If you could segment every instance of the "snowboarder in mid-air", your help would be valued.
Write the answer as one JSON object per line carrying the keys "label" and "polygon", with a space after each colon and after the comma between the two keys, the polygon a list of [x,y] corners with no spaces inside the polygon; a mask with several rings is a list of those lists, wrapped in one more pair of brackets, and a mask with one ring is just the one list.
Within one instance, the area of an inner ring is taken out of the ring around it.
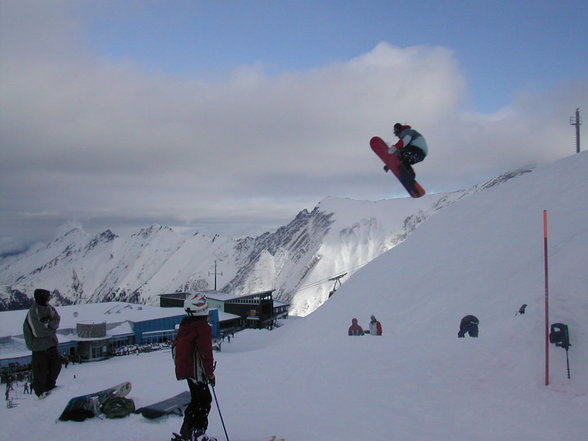
{"label": "snowboarder in mid-air", "polygon": [[414,169],[411,166],[424,160],[428,153],[428,146],[424,137],[410,126],[397,123],[394,126],[394,134],[399,138],[398,142],[389,148],[389,153],[395,155],[402,163],[414,179],[415,175]]}
{"label": "snowboarder in mid-air", "polygon": [[174,346],[175,375],[178,380],[187,380],[191,396],[191,401],[185,411],[183,423],[180,430],[180,434],[174,434],[172,441],[216,441],[215,438],[207,437],[206,432],[208,424],[208,415],[211,409],[212,397],[208,385],[215,386],[214,363],[212,348],[212,332],[208,320],[209,309],[205,295],[200,293],[188,295],[184,303],[184,308],[188,316],[183,319],[180,325]]}

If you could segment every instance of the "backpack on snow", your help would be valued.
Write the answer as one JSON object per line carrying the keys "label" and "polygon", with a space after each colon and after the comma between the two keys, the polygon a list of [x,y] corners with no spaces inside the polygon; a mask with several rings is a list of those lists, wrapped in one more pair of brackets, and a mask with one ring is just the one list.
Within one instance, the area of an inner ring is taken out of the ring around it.
{"label": "backpack on snow", "polygon": [[128,398],[120,397],[112,397],[107,400],[102,404],[101,409],[102,413],[104,413],[107,418],[121,418],[135,412],[135,405],[133,400]]}

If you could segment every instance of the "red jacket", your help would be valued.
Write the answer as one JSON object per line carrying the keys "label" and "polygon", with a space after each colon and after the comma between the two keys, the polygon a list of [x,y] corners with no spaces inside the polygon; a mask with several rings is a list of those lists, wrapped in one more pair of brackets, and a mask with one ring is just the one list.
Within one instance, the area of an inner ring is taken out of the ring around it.
{"label": "red jacket", "polygon": [[191,378],[197,381],[204,381],[214,374],[214,361],[212,351],[212,334],[210,325],[207,322],[206,317],[185,317],[181,324],[175,342],[174,354],[176,378],[179,380]]}
{"label": "red jacket", "polygon": [[351,336],[360,336],[364,335],[364,332],[362,328],[358,323],[358,320],[355,318],[352,319],[352,324],[349,328],[348,331],[348,335]]}

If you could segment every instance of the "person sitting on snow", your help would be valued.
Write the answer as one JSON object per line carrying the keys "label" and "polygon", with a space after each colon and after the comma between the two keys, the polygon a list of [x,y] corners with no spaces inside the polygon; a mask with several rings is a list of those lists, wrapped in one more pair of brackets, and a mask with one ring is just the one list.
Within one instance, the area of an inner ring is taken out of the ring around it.
{"label": "person sitting on snow", "polygon": [[468,333],[470,337],[478,337],[478,328],[479,322],[478,318],[472,315],[468,315],[463,317],[460,323],[460,328],[458,334],[458,338],[464,338],[466,333]]}
{"label": "person sitting on snow", "polygon": [[351,336],[360,336],[364,335],[364,331],[362,327],[358,324],[358,319],[353,317],[352,321],[352,325],[349,327],[348,331],[348,335]]}
{"label": "person sitting on snow", "polygon": [[374,315],[371,315],[371,320],[369,326],[370,335],[377,336],[381,336],[382,334],[382,326],[380,322],[376,319]]}

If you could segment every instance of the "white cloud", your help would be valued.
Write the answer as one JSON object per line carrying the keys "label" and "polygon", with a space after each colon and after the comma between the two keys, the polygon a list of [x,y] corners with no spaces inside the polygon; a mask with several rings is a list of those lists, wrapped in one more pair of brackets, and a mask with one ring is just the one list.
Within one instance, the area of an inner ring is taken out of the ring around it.
{"label": "white cloud", "polygon": [[333,195],[375,199],[387,194],[403,195],[402,190],[393,180],[382,178],[381,165],[369,149],[368,140],[375,134],[392,141],[392,124],[397,121],[410,123],[428,138],[431,156],[416,168],[426,188],[437,192],[478,183],[481,178],[533,162],[552,160],[572,153],[567,114],[587,100],[585,80],[546,96],[523,96],[510,107],[492,116],[466,113],[467,85],[454,54],[446,48],[425,46],[401,48],[383,42],[369,52],[346,62],[320,66],[308,71],[267,75],[261,65],[241,66],[226,77],[214,81],[145,72],[131,63],[116,63],[95,56],[87,47],[71,44],[78,36],[78,27],[53,10],[45,21],[21,15],[21,27],[7,13],[1,24],[11,23],[0,36],[11,44],[2,44],[0,75],[2,156],[1,173],[3,225],[0,232],[4,243],[16,243],[30,237],[42,236],[43,225],[74,217],[93,224],[102,219],[127,223],[159,222],[212,223],[248,223],[256,216],[265,221],[286,222],[301,208],[310,208],[324,196]]}

